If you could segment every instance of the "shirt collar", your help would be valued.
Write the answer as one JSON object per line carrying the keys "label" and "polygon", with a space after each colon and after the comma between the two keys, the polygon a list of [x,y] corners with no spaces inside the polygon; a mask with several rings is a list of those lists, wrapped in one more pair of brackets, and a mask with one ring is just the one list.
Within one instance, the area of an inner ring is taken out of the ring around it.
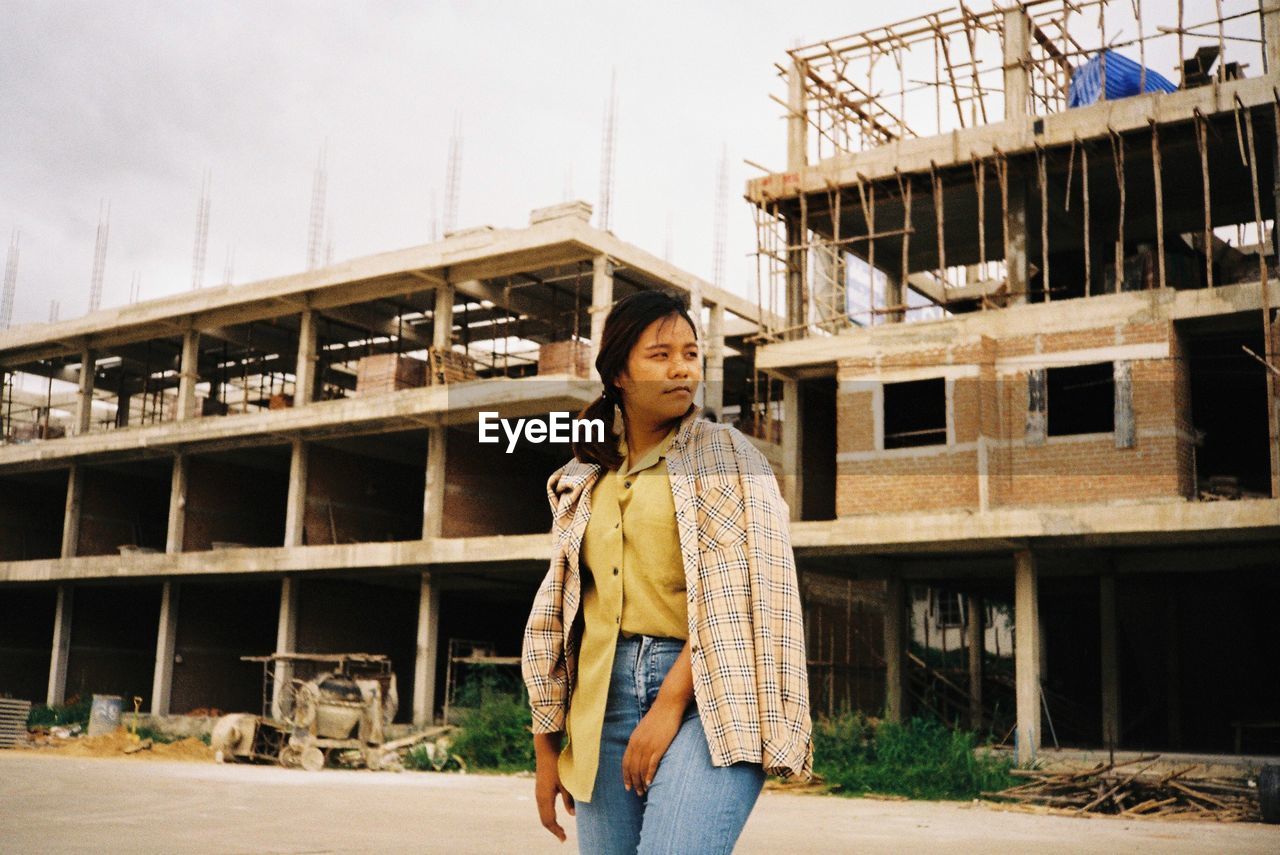
{"label": "shirt collar", "polygon": [[628,475],[652,467],[667,456],[679,430],[679,425],[672,427],[661,441],[649,450],[633,465],[627,460],[628,450],[624,432],[618,436],[618,448],[624,459],[623,465],[620,469],[621,474]]}

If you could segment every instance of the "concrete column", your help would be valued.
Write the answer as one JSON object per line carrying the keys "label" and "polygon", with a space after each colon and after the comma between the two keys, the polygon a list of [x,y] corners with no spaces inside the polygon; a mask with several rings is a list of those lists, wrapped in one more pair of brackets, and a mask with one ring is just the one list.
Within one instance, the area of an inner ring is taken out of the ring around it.
{"label": "concrete column", "polygon": [[196,385],[199,380],[198,363],[200,333],[195,330],[189,330],[184,333],[182,346],[177,405],[177,420],[185,420],[196,416]]}
{"label": "concrete column", "polygon": [[436,287],[433,320],[433,341],[432,346],[437,349],[449,349],[452,345],[453,308],[455,297],[455,287],[450,284],[443,284]]}
{"label": "concrete column", "polygon": [[886,671],[885,714],[886,720],[897,723],[904,722],[908,712],[907,662],[906,655],[908,636],[906,617],[906,594],[904,582],[899,578],[891,578],[886,581],[884,614],[883,618]]}
{"label": "concrete column", "polygon": [[794,60],[788,74],[787,160],[787,168],[790,173],[799,170],[807,166],[807,133],[808,129],[805,79],[807,70],[806,64],[799,60]]}
{"label": "concrete column", "polygon": [[717,420],[721,420],[723,411],[723,384],[725,343],[724,334],[724,323],[725,311],[723,305],[717,304],[711,307],[706,338],[706,365],[703,388],[704,401],[703,405],[706,410],[715,414]]}
{"label": "concrete column", "polygon": [[67,495],[65,507],[61,559],[74,558],[77,552],[83,494],[83,471],[81,465],[73,463],[69,471]]}
{"label": "concrete column", "polygon": [[[804,337],[806,331],[802,328],[808,321],[808,288],[807,265],[808,253],[805,248],[786,249],[786,332],[781,336],[785,339],[796,339]],[[807,231],[798,217],[790,216],[785,221],[787,247],[802,247],[808,242]]]}
{"label": "concrete column", "polygon": [[178,608],[179,586],[177,582],[165,581],[162,587],[162,596],[157,639],[151,703],[151,715],[168,715],[170,711],[170,703],[173,675]]}
{"label": "concrete column", "polygon": [[423,517],[423,538],[442,537],[446,478],[447,446],[447,428],[443,426],[429,428],[425,483]]}
{"label": "concrete column", "polygon": [[1030,86],[1030,71],[1028,66],[1030,33],[1029,18],[1025,10],[1015,7],[1004,12],[1003,73],[1005,100],[1005,120],[1014,120],[1025,117],[1028,113]]}
{"label": "concrete column", "polygon": [[436,666],[438,649],[440,593],[429,573],[423,573],[421,579],[413,694],[413,723],[420,728],[434,724],[434,700],[436,692]]}
{"label": "concrete column", "polygon": [[967,614],[967,642],[969,681],[969,709],[970,727],[975,731],[980,731],[984,725],[983,716],[983,694],[984,616],[984,605],[981,597],[971,594],[966,596]]}
{"label": "concrete column", "polygon": [[592,294],[590,310],[591,322],[590,363],[590,379],[600,380],[595,364],[602,339],[605,321],[614,301],[612,266],[607,256],[599,255],[594,258],[592,264]]}
{"label": "concrete column", "polygon": [[1280,3],[1275,0],[1264,0],[1260,3],[1263,35],[1263,72],[1269,74],[1280,70]]}
{"label": "concrete column", "polygon": [[307,492],[308,470],[308,456],[306,443],[300,439],[295,439],[292,444],[287,498],[284,547],[304,546],[304,526]]}
{"label": "concrete column", "polygon": [[1038,594],[1038,573],[1034,556],[1030,550],[1022,550],[1014,554],[1015,574],[1015,671],[1017,721],[1015,741],[1017,763],[1021,765],[1029,764],[1034,760],[1041,743],[1041,717]]}
{"label": "concrete column", "polygon": [[[899,275],[891,275],[885,271],[885,298],[887,306],[905,306],[908,298],[906,285]],[[905,309],[893,310],[884,316],[889,323],[902,323],[905,319]],[[875,319],[871,319],[868,323],[873,323]]]}
{"label": "concrete column", "polygon": [[[276,645],[275,653],[296,653],[298,594],[299,578],[287,576],[282,579]],[[292,667],[290,663],[277,662],[274,674],[272,702],[272,717],[278,719],[282,718],[281,704],[283,693],[292,679]]]}
{"label": "concrete column", "polygon": [[189,457],[183,453],[179,453],[174,456],[171,478],[171,488],[167,523],[166,546],[166,553],[174,554],[182,552],[184,542],[185,524],[185,516],[188,488],[188,473]]}
{"label": "concrete column", "polygon": [[316,315],[312,309],[305,309],[300,315],[298,342],[295,367],[294,407],[304,406],[314,400],[318,376],[317,333]]}
{"label": "concrete column", "polygon": [[1099,577],[1099,589],[1102,734],[1104,747],[1111,749],[1119,747],[1121,735],[1120,726],[1120,692],[1118,668],[1118,624],[1116,598],[1116,578],[1112,574]]}
{"label": "concrete column", "polygon": [[1008,179],[1009,188],[1007,214],[1004,226],[1004,244],[1008,297],[1009,304],[1025,304],[1028,286],[1027,223],[1027,192],[1026,183],[1016,167],[1010,165]]}
{"label": "concrete column", "polygon": [[784,476],[783,495],[789,507],[791,520],[802,519],[803,477],[803,426],[802,421],[803,391],[798,380],[786,380],[783,384],[783,396],[782,453]]}
{"label": "concrete column", "polygon": [[75,435],[87,434],[90,430],[92,421],[92,406],[94,391],[95,369],[95,360],[93,352],[87,349],[81,353],[81,365],[78,381],[75,418],[73,429]]}
{"label": "concrete column", "polygon": [[74,594],[74,590],[70,584],[62,583],[57,586],[56,606],[52,642],[50,668],[46,705],[59,705],[65,702],[67,670],[69,656]]}

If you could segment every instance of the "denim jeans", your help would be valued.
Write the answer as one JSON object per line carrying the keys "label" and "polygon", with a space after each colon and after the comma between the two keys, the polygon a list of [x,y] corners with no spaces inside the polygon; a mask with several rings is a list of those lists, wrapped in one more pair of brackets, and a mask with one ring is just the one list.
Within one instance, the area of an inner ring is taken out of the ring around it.
{"label": "denim jeans", "polygon": [[621,761],[632,732],[653,703],[665,677],[685,645],[681,640],[638,636],[618,638],[601,739],[599,764],[591,801],[576,803],[576,823],[580,852],[586,855],[681,853],[730,853],[762,789],[764,774],[760,764],[737,763],[727,767],[714,767],[695,703],[690,703],[677,734],[661,760],[652,784],[643,798],[623,787]]}

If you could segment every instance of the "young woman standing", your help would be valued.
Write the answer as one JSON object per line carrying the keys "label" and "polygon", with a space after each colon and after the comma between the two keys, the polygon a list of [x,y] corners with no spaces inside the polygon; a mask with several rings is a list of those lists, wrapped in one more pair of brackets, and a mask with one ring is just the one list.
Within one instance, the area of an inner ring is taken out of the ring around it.
{"label": "young woman standing", "polygon": [[582,853],[730,853],[761,790],[765,773],[808,777],[812,752],[802,617],[785,506],[768,460],[735,429],[700,418],[693,398],[702,376],[695,327],[680,297],[648,290],[620,300],[607,317],[596,365],[605,390],[582,414],[613,426],[602,442],[574,445],[574,458],[548,479],[556,553],[533,604],[524,635],[523,672],[530,696],[537,761],[536,798],[542,824],[562,841],[567,838],[556,817],[556,797],[576,819]]}

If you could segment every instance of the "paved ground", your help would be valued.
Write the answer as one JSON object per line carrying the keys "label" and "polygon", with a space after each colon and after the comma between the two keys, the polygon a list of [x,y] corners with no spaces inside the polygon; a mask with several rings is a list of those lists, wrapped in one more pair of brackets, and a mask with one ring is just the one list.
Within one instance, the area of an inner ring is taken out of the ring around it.
{"label": "paved ground", "polygon": [[[79,759],[0,750],[0,853],[64,852],[303,853],[341,852],[572,853],[574,837],[563,847],[537,824],[530,778],[328,771],[311,773],[256,766],[224,766],[140,759]],[[854,852],[861,853],[937,852],[1134,853],[1280,852],[1280,826],[1083,819],[996,811],[966,804],[859,800],[765,792],[747,826],[737,851],[744,853]]]}

